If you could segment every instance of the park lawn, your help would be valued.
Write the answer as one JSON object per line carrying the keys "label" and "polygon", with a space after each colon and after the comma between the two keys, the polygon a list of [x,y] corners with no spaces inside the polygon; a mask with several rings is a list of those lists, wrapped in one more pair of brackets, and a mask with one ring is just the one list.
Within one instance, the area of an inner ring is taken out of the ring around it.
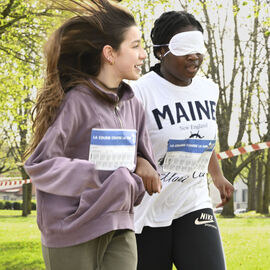
{"label": "park lawn", "polygon": [[34,213],[26,218],[21,216],[21,211],[13,210],[0,210],[0,270],[38,270],[45,269],[41,253],[40,234],[36,224],[36,211],[31,211]]}
{"label": "park lawn", "polygon": [[[270,217],[266,218],[261,216],[245,214],[241,214],[233,219],[218,218],[224,248],[225,252],[228,270],[270,270]],[[0,270],[40,270],[45,269],[42,258],[40,240],[40,234],[36,224],[35,210],[28,218],[21,217],[21,211],[9,210],[0,210]]]}
{"label": "park lawn", "polygon": [[228,270],[270,270],[270,218],[255,217],[251,218],[242,217],[244,218],[239,218],[229,219],[219,218],[218,221],[220,228],[227,264]]}

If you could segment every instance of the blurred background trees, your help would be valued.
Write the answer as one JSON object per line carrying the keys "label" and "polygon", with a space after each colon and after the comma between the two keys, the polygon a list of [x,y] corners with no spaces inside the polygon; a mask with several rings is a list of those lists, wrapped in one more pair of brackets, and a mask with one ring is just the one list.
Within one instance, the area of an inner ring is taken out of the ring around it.
{"label": "blurred background trees", "polygon": [[[201,72],[207,77],[211,78],[219,85],[220,97],[217,110],[218,136],[218,152],[260,142],[270,141],[270,82],[270,68],[269,37],[270,33],[269,0],[250,0],[246,1],[234,0],[141,0],[137,1],[123,0],[120,5],[128,7],[133,13],[142,32],[143,42],[148,56],[142,70],[145,74],[156,61],[153,56],[150,38],[150,32],[154,21],[164,11],[184,9],[193,14],[203,25],[207,51]],[[22,157],[30,138],[31,128],[30,113],[35,100],[36,91],[42,83],[42,76],[44,68],[42,55],[44,42],[49,34],[59,23],[63,18],[61,12],[50,9],[49,5],[37,0],[0,0],[0,64],[1,68],[0,77],[0,118],[2,124],[0,128],[0,174],[6,176],[20,176],[24,179],[28,178],[24,170]],[[232,183],[240,177],[248,184],[248,209],[257,211],[261,213],[268,213],[270,198],[270,150],[263,150],[223,160],[221,164],[224,174]],[[23,215],[30,213],[31,184],[26,184],[24,188],[24,206]],[[222,214],[226,216],[234,216],[233,200],[224,207]]]}
{"label": "blurred background trees", "polygon": [[[0,65],[1,69],[0,78],[0,118],[2,124],[0,128],[1,140],[0,146],[1,164],[1,173],[5,172],[5,175],[9,175],[16,176],[21,175],[22,179],[27,179],[28,177],[23,168],[23,154],[30,139],[31,127],[30,117],[31,113],[31,108],[34,102],[36,91],[41,84],[42,73],[43,69],[42,64],[42,48],[48,32],[57,22],[57,15],[46,6],[39,1],[33,0],[22,1],[20,0],[2,0],[0,8]],[[25,184],[23,187],[24,199],[23,215],[27,215],[31,210],[31,198],[32,184]]]}

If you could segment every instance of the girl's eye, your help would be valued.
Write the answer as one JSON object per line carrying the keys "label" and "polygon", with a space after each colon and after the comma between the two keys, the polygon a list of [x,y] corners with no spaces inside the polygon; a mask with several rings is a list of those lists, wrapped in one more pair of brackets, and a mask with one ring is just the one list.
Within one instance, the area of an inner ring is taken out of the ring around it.
{"label": "girl's eye", "polygon": [[135,43],[133,47],[133,48],[137,48],[140,47],[140,43]]}
{"label": "girl's eye", "polygon": [[134,48],[140,48],[141,47],[142,48],[143,47],[142,42],[143,41],[139,42],[136,42],[133,47]]}

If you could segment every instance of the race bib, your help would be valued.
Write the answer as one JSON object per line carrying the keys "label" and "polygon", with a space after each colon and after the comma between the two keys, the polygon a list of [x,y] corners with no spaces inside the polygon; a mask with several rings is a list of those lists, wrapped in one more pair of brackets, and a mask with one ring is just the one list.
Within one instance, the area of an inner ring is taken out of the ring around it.
{"label": "race bib", "polygon": [[89,160],[96,165],[96,170],[115,170],[120,167],[126,167],[131,171],[135,169],[135,163],[136,141],[136,135],[137,131],[130,129],[92,129],[91,135],[91,139],[89,155]]}
{"label": "race bib", "polygon": [[215,140],[188,139],[184,140],[168,140],[168,148],[165,157],[163,165],[163,172],[174,172],[184,174],[190,174],[196,171],[206,172],[208,167],[209,160],[212,154],[213,149],[215,145]]}

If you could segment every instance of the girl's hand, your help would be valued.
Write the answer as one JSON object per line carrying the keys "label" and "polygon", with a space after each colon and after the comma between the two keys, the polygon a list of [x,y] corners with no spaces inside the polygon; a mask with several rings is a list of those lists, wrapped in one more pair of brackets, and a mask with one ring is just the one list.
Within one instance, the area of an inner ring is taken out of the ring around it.
{"label": "girl's hand", "polygon": [[154,193],[160,193],[162,186],[159,175],[157,172],[147,160],[143,158],[138,156],[137,159],[137,165],[135,171],[136,174],[142,178],[145,188],[149,195],[151,195]]}
{"label": "girl's hand", "polygon": [[221,203],[219,203],[216,207],[216,208],[224,206],[231,198],[233,196],[234,188],[232,184],[223,176],[218,177],[220,178],[213,179],[213,181],[218,190],[219,190],[221,199]]}

